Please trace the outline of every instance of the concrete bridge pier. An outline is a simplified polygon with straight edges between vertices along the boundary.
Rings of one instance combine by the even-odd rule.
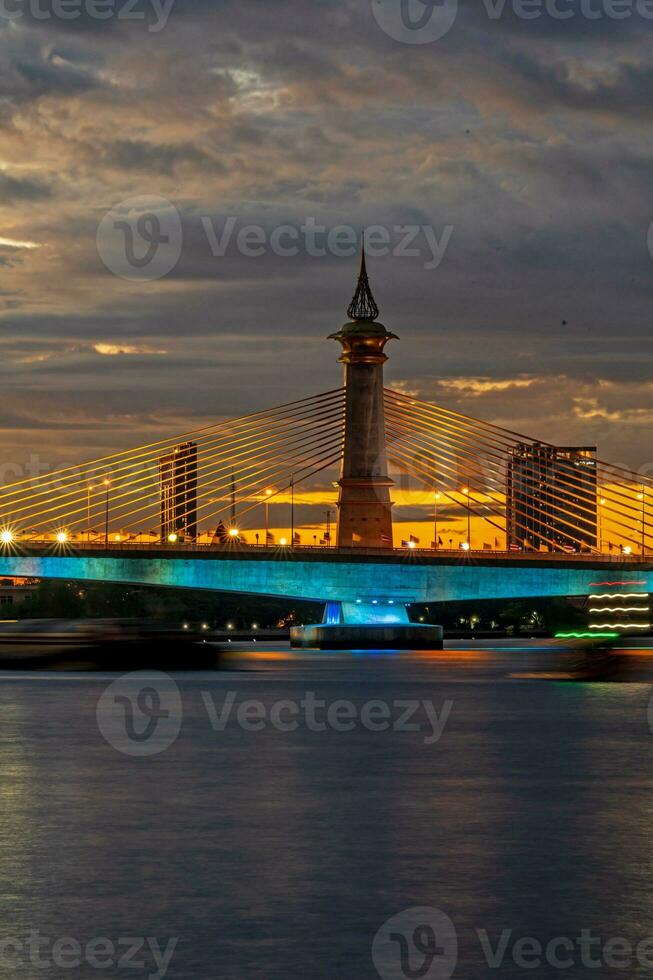
[[[441,627],[410,622],[405,604],[391,599],[368,602],[359,600],[352,602],[331,601],[326,604],[322,623],[304,627],[291,628],[291,646],[299,648],[335,649],[443,649],[443,631]]]

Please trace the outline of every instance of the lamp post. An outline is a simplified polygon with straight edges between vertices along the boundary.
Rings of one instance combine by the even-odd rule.
[[[642,486],[640,491],[637,495],[637,499],[641,501],[641,551],[642,557],[644,556],[645,548],[645,488]]]
[[[264,543],[267,547],[269,540],[269,498],[273,495],[273,490],[268,487],[265,491],[265,539]]]
[[[603,527],[602,512],[601,508],[606,505],[606,498],[602,497],[599,500],[598,516],[599,532],[599,553],[603,553]]]
[[[90,542],[91,516],[91,495],[95,485],[91,483],[87,485],[87,542]]]
[[[291,548],[295,547],[294,546],[294,473],[290,479],[291,505]]]
[[[466,502],[467,512],[467,542],[471,551],[471,514],[469,501],[469,497],[470,491],[468,487],[464,487],[462,490],[463,495],[467,498]]]
[[[327,547],[330,547],[331,539],[331,534],[330,530],[331,526],[331,512],[330,508],[326,512],[326,537]]]
[[[437,516],[437,505],[441,495],[437,490],[434,490],[434,549],[437,550],[438,548],[438,539]]]
[[[108,550],[109,530],[109,494],[111,482],[108,478],[103,481],[103,485],[106,487],[105,510],[105,550]]]

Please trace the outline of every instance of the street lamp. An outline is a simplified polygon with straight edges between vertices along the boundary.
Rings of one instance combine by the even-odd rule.
[[[642,506],[641,513],[641,553],[644,557],[645,547],[645,496],[644,487],[642,487],[640,492],[637,495],[637,499],[641,501]]]
[[[108,478],[104,478],[103,484],[106,488],[105,511],[105,550],[108,550],[109,538],[109,494],[111,482]]]
[[[294,482],[294,474],[292,474],[290,480],[291,504],[291,548],[294,547]]]
[[[601,508],[606,505],[606,498],[602,497],[599,500],[598,518],[599,528],[599,552],[602,553],[603,549],[603,528],[602,513]]]
[[[269,540],[269,499],[273,494],[273,490],[268,487],[265,491],[265,544],[267,547]]]
[[[471,548],[471,513],[469,501],[469,497],[470,491],[468,487],[464,487],[462,490],[463,495],[467,496],[467,537],[468,549]]]
[[[439,491],[435,490],[434,493],[434,549],[437,550],[438,546],[437,511],[438,500],[440,499],[441,495]]]
[[[92,490],[95,489],[95,485],[92,483],[87,484],[87,542],[90,542],[91,516],[91,498]]]

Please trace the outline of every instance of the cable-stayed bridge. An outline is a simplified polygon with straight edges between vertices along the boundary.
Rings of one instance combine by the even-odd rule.
[[[341,344],[345,386],[274,408],[188,432],[0,488],[0,574],[152,584],[323,600],[332,623],[407,623],[405,603],[462,599],[584,594],[620,583],[653,592],[653,529],[648,511],[653,500],[652,480],[597,458],[593,448],[554,446],[383,387],[384,346],[395,337],[378,320],[378,309],[370,291],[363,256],[356,294],[348,310],[349,321],[332,337]],[[393,498],[418,501],[422,534],[396,538],[393,522]],[[283,504],[288,530],[273,535],[268,515]],[[323,518],[334,505],[334,484],[338,494],[335,540]],[[318,518],[306,519],[312,506]]]

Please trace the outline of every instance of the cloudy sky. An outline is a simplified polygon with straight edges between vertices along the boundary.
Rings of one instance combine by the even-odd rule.
[[[629,17],[617,20],[608,0],[561,1],[527,20],[509,2],[449,0],[432,11],[419,0],[405,0],[402,38],[400,0],[176,0],[168,12],[148,0],[82,6],[84,0],[6,0],[0,20],[0,422],[5,466],[36,454],[51,465],[85,458],[339,385],[336,345],[324,338],[341,324],[354,286],[357,262],[347,229],[370,226],[370,276],[384,323],[402,338],[390,348],[387,383],[464,412],[555,443],[598,443],[601,457],[651,470],[653,264],[646,240],[653,215],[653,144],[649,105],[653,88],[653,24],[633,2]],[[131,220],[133,252],[142,264],[129,270],[117,250]],[[148,243],[167,237],[154,267],[155,279],[144,266]],[[315,225],[333,232],[309,239]]]

